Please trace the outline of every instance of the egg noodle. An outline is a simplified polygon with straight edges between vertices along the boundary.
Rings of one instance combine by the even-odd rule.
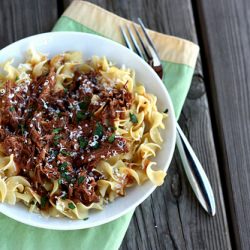
[[[161,147],[163,141],[159,130],[164,129],[163,120],[168,114],[158,112],[156,104],[157,100],[156,96],[146,92],[144,86],[135,82],[135,71],[124,67],[118,68],[104,57],[93,56],[91,60],[83,61],[81,52],[67,52],[57,55],[50,59],[45,55],[31,48],[27,53],[26,61],[16,67],[12,65],[14,60],[10,60],[1,65],[3,70],[0,77],[0,201],[15,205],[19,200],[29,207],[29,211],[36,212],[55,217],[65,216],[71,219],[84,219],[88,217],[88,209],[102,209],[104,204],[113,201],[116,197],[125,195],[126,188],[141,184],[148,179],[157,186],[162,185],[166,174],[161,170],[156,170],[156,163],[151,161]],[[80,102],[83,97],[89,97],[87,102]],[[86,132],[87,127],[91,128]]]

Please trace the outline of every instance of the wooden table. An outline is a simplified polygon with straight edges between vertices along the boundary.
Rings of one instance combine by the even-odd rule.
[[[137,208],[121,247],[122,250],[129,249],[237,249],[250,249],[250,142],[250,81],[250,0],[181,0],[177,1],[169,0],[93,0],[92,2],[126,18],[141,17],[149,28],[168,34],[188,39],[200,45],[201,50],[190,90],[180,119],[180,123],[203,165],[214,189],[217,206],[217,213],[215,217],[209,217],[201,208],[197,202],[183,172],[178,152],[175,153],[165,184],[159,188],[141,205]],[[41,0],[0,0],[0,48],[21,38],[34,34],[50,31],[57,19],[71,1]]]

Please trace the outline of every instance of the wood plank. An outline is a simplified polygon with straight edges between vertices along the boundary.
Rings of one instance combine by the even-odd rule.
[[[215,190],[217,202],[219,206],[217,216],[212,219],[206,216],[197,204],[183,174],[178,154],[176,154],[168,175],[167,180],[163,187],[159,188],[154,194],[137,209],[121,248],[122,249],[148,249],[152,248],[157,249],[185,249],[230,249],[227,225],[224,214],[224,208],[219,179],[217,162],[214,147],[211,130],[211,125],[208,110],[201,70],[199,66],[196,71],[191,91],[185,106],[182,118],[182,126],[186,127],[193,144],[197,151],[198,155],[204,164],[209,175],[212,180],[212,184]],[[189,1],[185,1],[181,4],[173,3],[173,1],[157,1],[156,10],[151,1],[139,1],[136,4],[131,0],[127,2],[107,1],[94,1],[107,9],[129,18],[134,17],[141,16],[148,26],[163,32],[184,37],[196,41],[195,31],[192,16],[191,5]],[[25,9],[19,0],[11,1],[4,0],[0,2],[0,47],[2,47],[9,43],[22,37],[41,32],[49,31],[57,17],[56,1],[37,1],[25,0]],[[155,15],[160,19],[156,21]],[[213,169],[208,167],[213,165]]]
[[[198,204],[189,186],[183,173],[178,153],[176,153],[172,162],[164,185],[156,190],[150,197],[137,208],[120,250],[131,249],[229,249],[231,248],[226,218],[216,155],[214,145],[208,106],[200,60],[199,59],[190,91],[181,117],[181,125],[184,129],[198,156],[203,164],[211,182],[215,192],[217,207],[217,214],[214,218],[208,217]],[[148,27],[166,33],[179,36],[197,42],[191,3],[189,0],[183,0],[179,2],[168,0],[162,1],[138,0],[120,1],[96,0],[91,2],[95,3],[113,12],[126,18],[135,18],[140,16]],[[70,1],[66,0],[64,7],[68,5]]]
[[[249,211],[250,203],[250,169],[249,165],[250,159],[250,135],[249,131],[250,127],[250,91],[249,87],[250,67],[250,63],[249,59],[250,55],[250,1],[246,1],[242,0],[236,1],[223,0],[219,1],[213,0],[204,0],[200,1],[195,1],[196,7],[199,12],[198,18],[200,23],[201,39],[204,45],[203,52],[206,59],[207,75],[208,75],[207,84],[211,101],[212,111],[215,117],[218,149],[220,150],[220,166],[226,182],[227,188],[227,196],[230,203],[230,215],[234,229],[232,235],[234,236],[237,249],[249,249],[250,243],[250,215]]]
[[[56,0],[45,0],[41,1],[37,0],[25,0],[21,1],[17,0],[0,0],[0,48],[1,48],[15,41],[28,36],[39,33],[44,32],[50,31],[56,21],[58,17],[57,8],[57,4]]]

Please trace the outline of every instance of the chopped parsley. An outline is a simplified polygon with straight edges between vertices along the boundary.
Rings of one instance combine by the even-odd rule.
[[[168,113],[168,109],[167,108],[164,112],[166,115]]]
[[[18,81],[19,79],[19,77],[17,75],[15,81]]]
[[[59,143],[59,139],[63,136],[59,135],[55,135],[53,139],[54,139],[54,144],[56,147]]]
[[[115,133],[112,134],[112,135],[108,137],[108,141],[109,143],[113,143],[115,139]]]
[[[64,172],[61,173],[62,181],[64,177],[65,180],[66,176],[66,173]]]
[[[135,114],[130,113],[129,116],[130,114],[130,121],[135,124],[136,123],[138,123],[138,120]]]
[[[64,167],[61,171],[59,170],[61,172],[61,176],[63,179],[69,183],[73,180],[71,179],[75,179],[76,182],[76,179],[75,178],[71,178],[73,177],[69,174],[71,173],[65,172],[66,169]]]
[[[62,129],[63,128],[55,128],[55,130],[54,128],[52,132],[55,134],[58,134]]]
[[[89,103],[85,102],[81,102],[80,104],[79,102],[79,106],[81,110],[87,110]]]
[[[90,219],[87,217],[83,219],[84,221]]]
[[[86,119],[87,117],[88,116],[84,113],[80,111],[79,110],[76,114],[77,123],[78,122],[79,122]]]
[[[63,136],[59,135],[55,135],[54,138],[54,140],[58,140]]]
[[[72,178],[73,180],[72,176],[67,173],[64,173],[64,177],[66,181],[70,183],[71,181],[72,183]]]
[[[79,137],[78,139],[79,145],[81,149],[85,149],[87,147],[88,143],[88,141],[82,137]]]
[[[13,106],[9,108],[10,113],[11,112],[14,112],[15,110],[15,108]]]
[[[41,208],[45,208],[46,204],[48,200],[49,199],[45,196],[42,196],[41,199]]]
[[[63,179],[61,178],[58,179],[58,183],[59,185],[63,184]]]
[[[68,165],[68,163],[66,162],[64,162],[60,165],[63,167],[67,167]]]
[[[94,130],[94,135],[98,135],[100,139],[101,136],[102,138],[103,132],[103,127],[99,121],[96,125],[95,132]]]
[[[90,146],[95,149],[99,148],[100,144],[96,141],[95,142],[93,145]]]
[[[64,200],[67,198],[67,193],[66,193],[60,198]]]
[[[67,165],[68,167],[68,163],[66,162],[64,162],[58,166],[59,171],[62,173],[64,173],[66,170]]]
[[[78,179],[78,184],[80,184],[84,181],[85,177],[84,176],[80,176]]]
[[[76,208],[74,204],[72,202],[68,204],[68,207],[73,210],[74,209]]]
[[[59,152],[56,150],[52,150],[52,148],[49,152],[50,156],[53,158],[55,158],[58,154]]]
[[[60,151],[61,154],[65,156],[70,156],[71,154],[71,153],[63,149],[63,150]]]
[[[19,124],[18,127],[20,128],[22,136],[23,134],[24,136],[25,129],[25,125],[23,124]]]
[[[81,110],[86,112],[91,101],[91,97],[89,96],[84,96],[83,101],[79,103],[79,106]]]

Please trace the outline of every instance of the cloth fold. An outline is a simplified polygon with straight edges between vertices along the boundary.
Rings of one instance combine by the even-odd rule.
[[[32,249],[51,249],[55,250],[60,249],[89,249],[93,250],[98,249],[107,250],[118,249],[126,232],[133,213],[133,211],[112,222],[99,226],[93,228],[73,231],[56,231],[41,229],[22,224],[11,219],[1,214],[0,219],[1,226],[0,231],[0,245],[1,250],[16,249],[23,249],[27,250]],[[199,51],[199,47],[191,42],[175,37],[165,35],[149,30],[150,35],[158,50],[164,67],[164,76],[163,81],[172,99],[174,105],[176,117],[180,116],[179,115],[189,89],[197,58]],[[131,21],[129,21],[88,2],[82,1],[74,1],[63,14],[54,27],[53,31],[76,31],[92,33],[106,37],[123,44],[123,40],[119,30],[119,26]],[[11,240],[14,234],[16,240]]]

